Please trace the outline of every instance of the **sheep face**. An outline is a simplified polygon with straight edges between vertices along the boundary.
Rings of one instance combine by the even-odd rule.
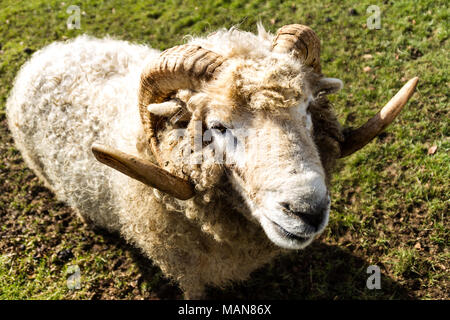
[[[296,249],[305,247],[322,231],[327,223],[330,203],[324,171],[312,137],[312,126],[306,103],[300,103],[299,106],[285,110],[276,116],[259,111],[253,113],[243,112],[229,121],[223,122],[216,111],[207,115],[206,123],[209,128],[213,128],[212,133],[214,148],[224,155],[224,172],[237,192],[246,200],[250,216],[259,222],[270,239],[276,244],[285,248]]]
[[[201,93],[179,94],[178,98],[185,101],[186,110],[191,116],[185,132],[180,135],[180,129],[173,127],[159,136],[162,143],[161,150],[171,150],[161,156],[165,159],[170,159],[169,170],[177,174],[182,174],[195,183],[197,191],[212,189],[225,177],[246,202],[245,209],[240,211],[248,218],[260,224],[269,238],[277,245],[284,248],[297,249],[307,246],[325,227],[328,221],[330,199],[327,187],[327,176],[314,140],[314,127],[310,109],[315,100],[318,85],[318,77],[283,56],[277,61],[273,58],[252,63],[239,61],[230,64],[218,79],[212,82]],[[340,88],[341,84],[337,79],[320,78],[322,88]],[[179,143],[180,136],[184,137]]]

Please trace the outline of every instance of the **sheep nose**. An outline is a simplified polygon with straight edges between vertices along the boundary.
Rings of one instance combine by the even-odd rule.
[[[301,219],[307,224],[315,228],[315,231],[317,231],[319,227],[322,223],[324,220],[326,211],[324,210],[314,213],[294,212],[292,213],[297,216]]]
[[[281,206],[286,209],[289,213],[294,215],[298,217],[305,223],[315,228],[316,232],[322,224],[326,218],[329,207],[329,197],[326,198],[312,206],[311,205],[311,210],[305,211],[301,211],[293,209],[293,207],[290,203],[284,202],[280,203]]]

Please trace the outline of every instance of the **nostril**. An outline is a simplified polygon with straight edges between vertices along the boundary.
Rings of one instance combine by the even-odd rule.
[[[308,205],[309,209],[304,210],[300,210],[296,208],[295,203],[287,202],[280,202],[279,204],[284,210],[287,214],[294,215],[301,219],[304,223],[311,226],[315,228],[317,231],[326,218],[329,207],[330,202],[329,197],[327,197],[318,202],[317,201],[312,205]]]
[[[301,218],[304,222],[312,226],[317,230],[323,221],[325,216],[325,211],[322,211],[314,213],[294,212],[294,214]]]

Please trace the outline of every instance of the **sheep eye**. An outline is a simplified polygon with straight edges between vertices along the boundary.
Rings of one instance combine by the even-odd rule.
[[[223,135],[226,132],[227,128],[223,125],[220,123],[214,123],[211,127],[211,129],[217,130],[221,132]]]

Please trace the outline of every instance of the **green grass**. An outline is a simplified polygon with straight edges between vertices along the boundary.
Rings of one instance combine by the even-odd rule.
[[[300,23],[312,26],[322,41],[321,61],[324,75],[343,79],[345,89],[331,98],[341,122],[347,126],[356,126],[372,115],[410,78],[420,76],[417,91],[398,118],[382,136],[357,153],[341,161],[334,178],[331,221],[319,242],[296,256],[305,268],[284,267],[290,260],[282,260],[255,273],[249,281],[229,288],[224,294],[235,297],[253,297],[253,293],[270,288],[268,298],[402,298],[449,299],[449,233],[448,218],[450,191],[449,86],[449,10],[447,1],[356,1],[336,2],[236,0],[188,1],[61,1],[36,0],[23,1],[3,0],[0,5],[0,118],[2,123],[0,176],[3,187],[0,199],[0,299],[129,298],[179,297],[179,292],[163,278],[159,269],[138,263],[132,249],[107,235],[97,234],[83,226],[68,209],[54,200],[24,165],[6,129],[5,103],[16,73],[31,53],[56,40],[64,40],[85,33],[100,37],[108,35],[164,49],[184,42],[185,35],[204,35],[219,28],[235,26],[253,32],[259,19],[272,33],[284,24]],[[377,264],[382,268],[384,290],[372,293],[365,289],[365,268],[370,264]],[[67,266],[77,264],[82,270],[82,289],[73,291],[66,288]],[[371,30],[366,27],[367,7],[374,4],[381,8],[381,30]],[[81,29],[69,30],[66,25],[69,4],[81,7]],[[73,253],[71,257],[59,259],[57,253],[67,249]],[[434,144],[437,148],[433,155],[427,152]],[[212,290],[211,296],[220,296],[219,291]],[[348,14],[351,7],[357,11],[356,15]],[[342,277],[333,276],[337,271]]]

